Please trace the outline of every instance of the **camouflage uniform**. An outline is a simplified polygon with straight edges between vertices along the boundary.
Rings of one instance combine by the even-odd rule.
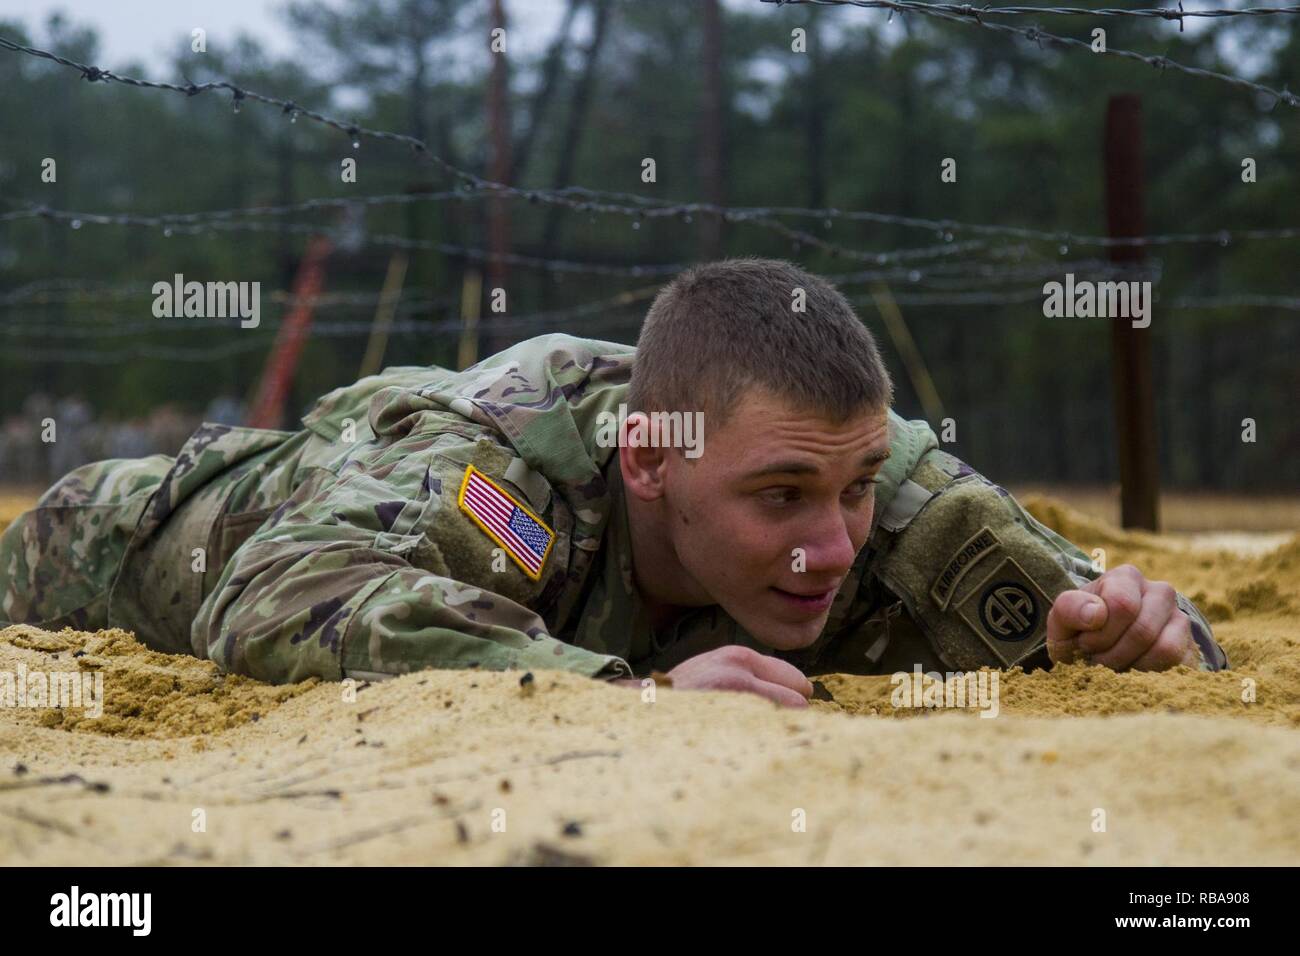
[[[50,627],[123,627],[154,648],[212,659],[223,669],[275,682],[387,676],[424,668],[555,668],[603,678],[663,671],[694,654],[734,642],[764,650],[717,606],[694,609],[655,632],[634,587],[620,472],[614,450],[598,440],[602,411],[616,416],[636,353],[631,347],[556,334],[529,340],[459,373],[433,367],[394,367],[324,396],[294,433],[204,424],[176,455],[96,462],[71,471],[0,537],[0,618]],[[811,672],[839,669],[862,673],[1045,664],[1045,615],[1055,594],[1099,576],[1082,551],[1034,520],[1007,493],[941,450],[929,426],[890,413],[891,456],[884,468],[871,535],[834,602],[826,629],[812,648],[780,655]],[[469,513],[461,489],[472,468],[507,496],[548,549],[535,574]],[[1228,665],[1201,614],[1180,594],[1179,604],[1190,616],[1205,670]]]

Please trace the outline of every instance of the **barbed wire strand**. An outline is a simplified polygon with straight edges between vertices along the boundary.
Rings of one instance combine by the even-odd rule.
[[[114,286],[102,285],[96,288],[66,289],[41,288],[39,283],[34,283],[6,293],[0,293],[0,307],[21,306],[31,307],[53,305],[91,305],[103,308],[106,303],[114,304],[127,303],[140,299],[156,297],[152,290],[152,284],[143,282],[130,282]],[[321,292],[314,299],[314,307],[321,310],[373,307],[381,300],[381,293],[359,292]],[[459,302],[459,296],[425,287],[409,287],[405,292],[411,293],[402,302],[412,308],[449,307]],[[276,289],[263,294],[264,299],[277,305],[292,303],[296,296],[292,290]]]
[[[475,323],[454,319],[426,322],[394,322],[393,333],[420,335],[461,332],[476,329],[482,332],[497,330],[517,332],[543,328],[594,313],[599,317],[589,327],[639,327],[644,318],[642,314],[622,319],[611,320],[606,317],[609,310],[631,307],[659,292],[657,287],[632,292],[569,309],[533,313],[515,317],[500,315],[487,316]],[[76,350],[6,349],[2,356],[7,359],[58,362],[65,361],[94,364],[110,364],[143,358],[170,361],[215,361],[243,353],[271,349],[274,340],[263,333],[274,329],[259,327],[240,331],[240,337],[248,340],[187,349],[146,345],[111,351],[98,349]],[[310,331],[309,336],[326,338],[369,334],[373,327],[371,322],[350,323],[317,323]]]
[[[179,330],[212,331],[212,320],[189,318],[158,318],[121,324],[115,316],[97,315],[93,321],[71,324],[61,319],[56,326],[38,307],[52,304],[97,306],[106,299],[118,305],[156,297],[148,284],[135,283],[122,287],[102,289],[98,296],[85,291],[35,291],[25,294],[0,295],[0,306],[33,311],[33,315],[9,312],[0,333],[9,337],[106,338]],[[1115,265],[1104,260],[1081,260],[1073,262],[1038,264],[999,271],[963,270],[949,274],[929,275],[918,269],[894,269],[828,276],[840,289],[875,282],[904,283],[906,288],[965,293],[975,293],[971,286],[995,286],[1035,279],[1049,279],[1069,272],[1092,281],[1124,280],[1160,282],[1160,264]],[[371,308],[380,296],[376,293],[323,293],[313,301],[314,308]],[[396,308],[399,315],[421,315],[438,308],[453,307],[453,296],[430,297],[417,294],[425,290],[412,289],[413,298],[403,300]],[[295,300],[292,291],[274,290],[263,297],[273,304],[286,308]],[[342,323],[327,327],[369,329],[366,323]],[[263,323],[260,328],[279,328],[274,324]],[[234,326],[238,320],[231,318],[227,324]]]
[[[968,233],[987,237],[1049,242],[1061,245],[1105,248],[1166,246],[1180,244],[1217,244],[1225,247],[1237,241],[1284,240],[1300,238],[1300,226],[1237,230],[1223,229],[1207,232],[1153,234],[1135,237],[1112,237],[1012,226],[974,223],[950,219],[933,219],[861,210],[843,210],[836,208],[728,206],[704,203],[677,203],[624,193],[608,193],[572,186],[564,189],[565,194],[640,200],[637,206],[600,203],[601,210],[626,209],[642,218],[696,214],[714,215],[734,223],[758,222],[779,216],[820,219],[826,229],[835,221],[864,222],[928,230],[945,239],[949,234]],[[39,219],[67,221],[77,228],[87,222],[95,224],[161,226],[166,230],[235,220],[241,217],[277,216],[324,208],[375,207],[457,197],[470,198],[488,195],[487,191],[379,195],[353,198],[320,198],[289,205],[147,215],[65,211],[37,203],[0,215],[0,223]],[[681,265],[646,264],[627,267],[632,275],[655,274],[648,270],[680,271]],[[549,259],[559,264],[554,271],[583,271],[579,264]],[[809,233],[787,234],[792,241],[810,244]],[[853,257],[869,260],[877,253],[852,249]]]
[[[644,317],[609,318],[608,311],[627,307],[652,296],[658,290],[651,288],[563,310],[534,313],[516,317],[499,316],[472,325],[456,318],[431,322],[395,322],[390,332],[397,335],[424,335],[461,332],[474,329],[498,328],[504,331],[527,331],[599,312],[598,320],[583,327],[587,331],[596,328],[638,328]],[[239,354],[270,348],[268,336],[249,334],[247,341],[185,349],[148,345],[113,351],[99,349],[54,351],[37,349],[6,350],[5,356],[19,360],[108,364],[136,358],[193,362],[216,361]],[[1041,287],[999,293],[961,292],[946,294],[895,294],[894,299],[900,305],[927,307],[1008,306],[1043,300]],[[1163,303],[1157,294],[1153,303],[1169,310],[1185,311],[1244,307],[1300,311],[1300,297],[1245,293],[1219,296],[1182,296]],[[368,335],[372,327],[370,322],[326,322],[312,326],[311,337],[328,338]],[[870,306],[874,300],[869,294],[848,297],[854,306]],[[268,324],[246,332],[269,333],[278,327]],[[222,327],[210,324],[209,331],[218,331]]]
[[[1182,296],[1171,301],[1170,305],[1174,308],[1192,310],[1227,308],[1274,308],[1295,311],[1300,311],[1300,297],[1263,294],[1237,294],[1216,296]]]
[[[257,226],[234,219],[240,210],[216,210],[209,215],[202,212],[152,215],[89,213],[58,210],[42,205],[0,214],[0,223],[39,219],[68,222],[75,230],[86,224],[161,227],[167,236],[177,233],[198,233],[209,229],[230,228],[271,232],[290,228],[283,226]],[[392,236],[368,236],[366,241],[398,248],[432,250],[483,261],[495,261],[546,269],[553,272],[582,272],[639,276],[675,274],[686,267],[681,264],[621,267],[599,267],[588,264],[524,257],[512,259],[512,254],[475,253],[463,246]],[[806,245],[841,258],[883,264],[897,260],[904,250],[884,253],[856,249],[826,240],[773,219],[757,214],[744,218],[778,233],[798,246]],[[327,227],[296,224],[296,231],[320,232],[346,240],[349,235],[361,235],[360,231],[345,226]],[[272,210],[298,211],[292,207],[254,207],[254,215],[273,215]],[[320,204],[341,205],[346,200],[325,200]],[[940,236],[949,243],[954,238],[950,232]],[[927,258],[927,250],[921,250],[918,258]],[[398,197],[372,197],[373,201]],[[969,244],[963,248],[977,248]],[[381,205],[375,201],[368,205]]]
[[[1201,234],[1115,238],[1079,235],[1066,231],[1048,231],[961,223],[951,220],[933,220],[866,212],[844,214],[837,210],[785,210],[757,207],[732,207],[703,203],[681,203],[624,193],[609,193],[576,187],[549,190],[520,188],[488,180],[455,166],[435,154],[418,137],[365,127],[298,106],[292,101],[248,90],[226,81],[181,85],[123,76],[43,50],[19,44],[0,35],[0,48],[52,61],[79,71],[89,82],[115,82],[138,88],[160,89],[192,96],[211,91],[230,91],[236,103],[246,98],[281,108],[290,117],[300,116],[348,134],[355,150],[363,137],[407,145],[419,156],[456,178],[460,186],[480,195],[486,194],[564,206],[578,211],[631,216],[677,216],[689,220],[693,214],[714,214],[729,222],[750,222],[779,232],[793,240],[836,254],[837,245],[789,231],[774,215],[817,215],[827,220],[843,218],[933,229],[941,233],[959,230],[1102,247],[1165,244],[1173,242],[1229,242],[1234,238],[1223,229],[1214,234]],[[923,14],[1020,34],[1032,40],[1046,39],[1091,50],[1090,44],[1033,29],[1027,30],[944,13],[906,0],[873,0],[895,9],[912,8]],[[1287,91],[1277,91],[1243,79],[1176,64],[1164,58],[1111,49],[1106,53],[1134,58],[1150,64],[1222,79],[1266,93],[1293,106],[1300,105],[1300,99]],[[1297,238],[1300,228],[1248,231],[1244,238]]]
[[[1300,6],[1268,7],[1253,7],[1233,9],[1217,8],[1201,10],[1185,10],[1180,0],[1178,8],[1104,8],[1017,6],[1003,6],[944,3],[926,3],[925,6],[961,16],[973,17],[1034,15],[1147,18],[1181,22],[1187,18],[1208,18],[1212,19],[1246,17],[1260,17],[1300,13]],[[779,5],[852,6],[873,9],[887,8],[889,4],[876,0],[762,0]]]
[[[115,280],[54,277],[32,281],[0,294],[0,305],[34,301],[38,304],[121,299],[151,295],[152,284],[135,280]],[[933,263],[919,267],[822,273],[823,277],[839,285],[851,282],[884,281],[935,275],[1001,275],[1003,267],[992,261],[976,260],[959,260]],[[1008,274],[1026,269],[1076,268],[1109,269],[1120,271],[1162,267],[1159,259],[1138,263],[1115,263],[1108,260],[1091,259],[1026,265],[1020,261],[1030,250],[1027,246],[1015,247],[1000,247],[991,252],[1001,259],[1016,257],[1016,264],[1008,268]],[[382,292],[321,292],[315,300],[320,304],[336,301],[340,304],[373,305],[382,297]],[[291,301],[295,294],[290,290],[273,290],[265,295],[278,301]],[[431,298],[437,298],[436,288],[412,286],[406,291]],[[446,294],[447,302],[459,302],[458,295]]]
[[[973,7],[959,15],[945,12],[936,5],[908,0],[869,0],[875,8],[903,14],[914,12],[931,18],[981,27],[989,30],[1020,36],[1041,46],[1043,41],[1074,49],[1082,49],[1094,54],[1138,61],[1161,70],[1170,69],[1192,76],[1211,79],[1270,96],[1275,102],[1283,102],[1292,107],[1300,106],[1300,97],[1286,89],[1279,90],[1236,76],[1180,63],[1164,56],[1154,56],[1109,46],[1096,50],[1088,42],[1047,32],[1037,27],[1023,28],[1007,24],[986,22],[981,17],[983,11]],[[765,2],[781,5],[789,0],[761,0]]]
[[[222,231],[240,231],[328,236],[343,244],[354,238],[361,244],[415,250],[429,250],[480,262],[498,262],[550,271],[647,277],[673,275],[687,268],[683,263],[619,266],[549,259],[513,253],[498,253],[432,240],[417,240],[394,235],[359,232],[345,227],[327,227],[309,223],[248,221],[234,220],[222,216],[205,223],[173,224],[152,215],[81,213],[43,207],[37,210],[22,210],[23,215],[3,214],[19,218],[40,218],[67,222],[75,230],[87,225],[119,225],[163,229],[164,236],[183,235],[200,235]],[[829,243],[807,232],[790,228],[782,223],[781,231],[797,245],[806,245],[822,249],[842,258],[883,265],[951,256],[986,249],[987,243],[982,240],[955,241],[951,233],[945,234],[943,243],[922,247],[909,247],[886,251],[863,251]]]

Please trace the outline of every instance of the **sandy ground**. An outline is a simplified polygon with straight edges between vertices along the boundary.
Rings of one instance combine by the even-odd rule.
[[[516,673],[427,672],[357,688],[351,700],[337,683],[275,687],[221,674],[204,661],[149,652],[122,631],[50,634],[23,625],[0,630],[0,671],[102,673],[103,715],[94,720],[78,709],[0,708],[0,862],[46,864],[441,863],[464,864],[1300,864],[1300,538],[1239,534],[1183,539],[1126,534],[1050,499],[1028,498],[1031,511],[1085,548],[1104,547],[1109,567],[1130,560],[1153,577],[1171,580],[1207,608],[1234,667],[1225,673],[1118,674],[1081,665],[1001,676],[998,717],[985,720],[974,710],[897,709],[889,677],[824,675],[831,698],[793,712],[744,695],[657,690],[654,698],[555,672],[538,672],[526,687]]]

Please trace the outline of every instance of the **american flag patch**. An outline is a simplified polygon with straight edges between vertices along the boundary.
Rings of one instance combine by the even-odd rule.
[[[539,581],[541,570],[554,540],[554,532],[510,495],[471,465],[467,467],[459,493],[458,502],[461,509],[495,542],[504,549],[531,579]]]

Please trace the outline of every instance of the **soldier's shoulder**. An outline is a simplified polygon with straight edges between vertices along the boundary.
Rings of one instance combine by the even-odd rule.
[[[495,371],[506,369],[516,376],[546,378],[563,383],[614,368],[630,370],[636,351],[634,346],[595,339],[583,338],[564,333],[551,333],[522,341],[482,361],[461,374],[477,378],[488,377]]]
[[[385,388],[395,387],[404,390],[426,388],[454,374],[448,370],[435,366],[390,366],[373,375],[363,377],[355,382],[332,390],[319,398],[300,420],[305,427],[332,440],[338,437],[345,420],[351,419],[355,422],[365,422],[369,402],[376,393]]]

